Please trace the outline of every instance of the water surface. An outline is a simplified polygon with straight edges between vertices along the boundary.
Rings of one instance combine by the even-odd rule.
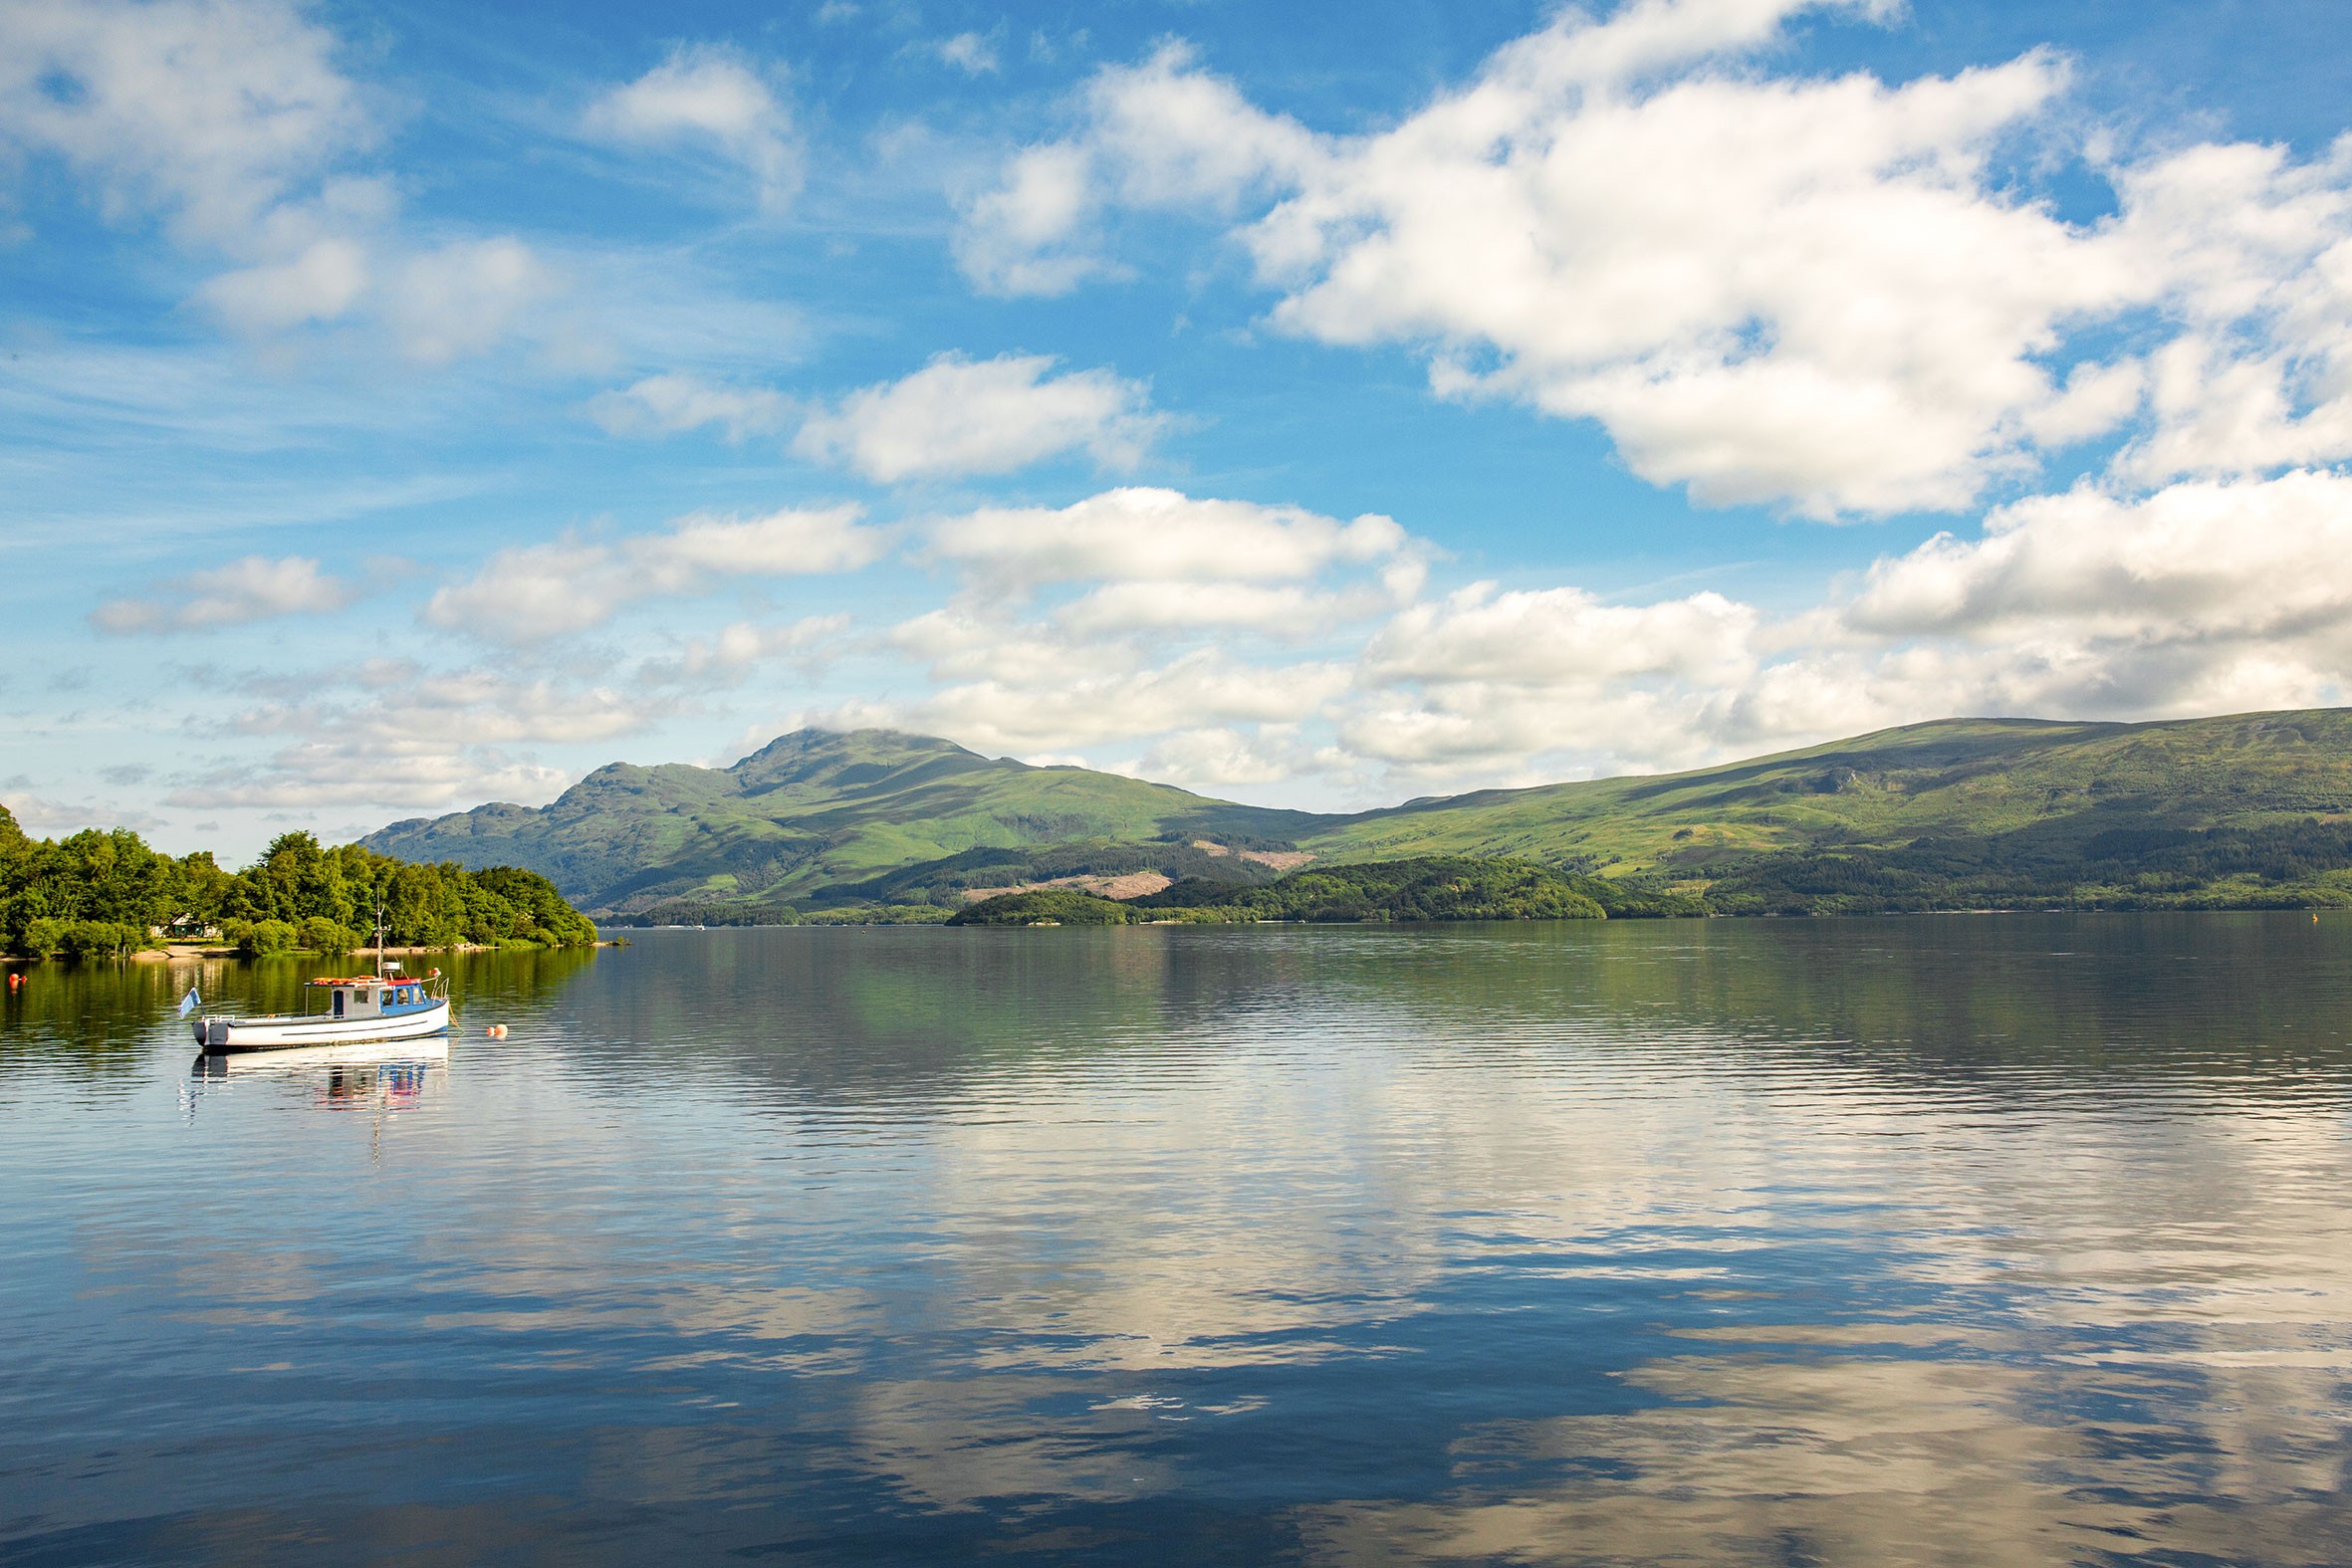
[[[0,1562],[633,1562],[702,1558],[1780,1563],[2346,1563],[2352,1540],[2352,922],[2285,914],[1084,931],[804,930],[645,934],[627,950],[461,960],[458,1032],[444,1053],[200,1069],[169,1012],[184,967],[41,967],[0,1017]],[[203,967],[208,998],[284,1006],[303,971],[285,962]]]

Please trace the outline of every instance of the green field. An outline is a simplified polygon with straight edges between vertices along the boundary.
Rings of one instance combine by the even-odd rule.
[[[1678,775],[1624,778],[1467,794],[1343,816],[1246,807],[1119,776],[986,759],[942,740],[875,731],[789,735],[730,769],[606,767],[541,810],[505,805],[387,827],[364,842],[400,857],[539,869],[589,910],[626,914],[685,907],[820,910],[864,906],[961,906],[966,890],[1152,869],[1176,881],[1266,885],[1274,873],[1233,850],[1306,850],[1317,867],[1435,857],[1511,858],[1692,899],[1724,913],[2047,906],[2232,907],[2352,902],[2352,710],[2330,709],[2130,725],[2009,720],[1944,720]]]

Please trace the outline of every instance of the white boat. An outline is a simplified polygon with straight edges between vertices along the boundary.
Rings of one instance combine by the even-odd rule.
[[[452,1021],[445,981],[437,968],[421,979],[402,976],[398,962],[387,963],[382,955],[384,928],[379,907],[376,922],[376,972],[373,976],[316,978],[305,986],[328,993],[327,1006],[319,1012],[249,1016],[200,1015],[191,1022],[196,1042],[206,1054],[407,1040],[444,1033]],[[183,1017],[200,1002],[193,988],[180,1006]]]
[[[448,998],[434,994],[436,975],[422,980],[391,976],[311,979],[306,987],[326,991],[329,1001],[319,1012],[249,1016],[200,1015],[191,1022],[197,1045],[208,1053],[279,1049],[412,1039],[446,1032],[452,1019]]]

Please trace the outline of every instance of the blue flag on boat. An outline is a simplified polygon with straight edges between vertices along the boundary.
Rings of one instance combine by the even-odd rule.
[[[197,988],[192,986],[178,1004],[178,1016],[184,1018],[199,1006],[201,1000]]]

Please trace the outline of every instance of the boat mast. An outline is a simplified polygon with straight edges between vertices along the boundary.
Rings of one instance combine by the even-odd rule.
[[[375,971],[376,979],[380,982],[383,976],[384,950],[384,933],[382,906],[382,894],[379,886],[376,896],[375,924],[376,950],[376,960]]]

